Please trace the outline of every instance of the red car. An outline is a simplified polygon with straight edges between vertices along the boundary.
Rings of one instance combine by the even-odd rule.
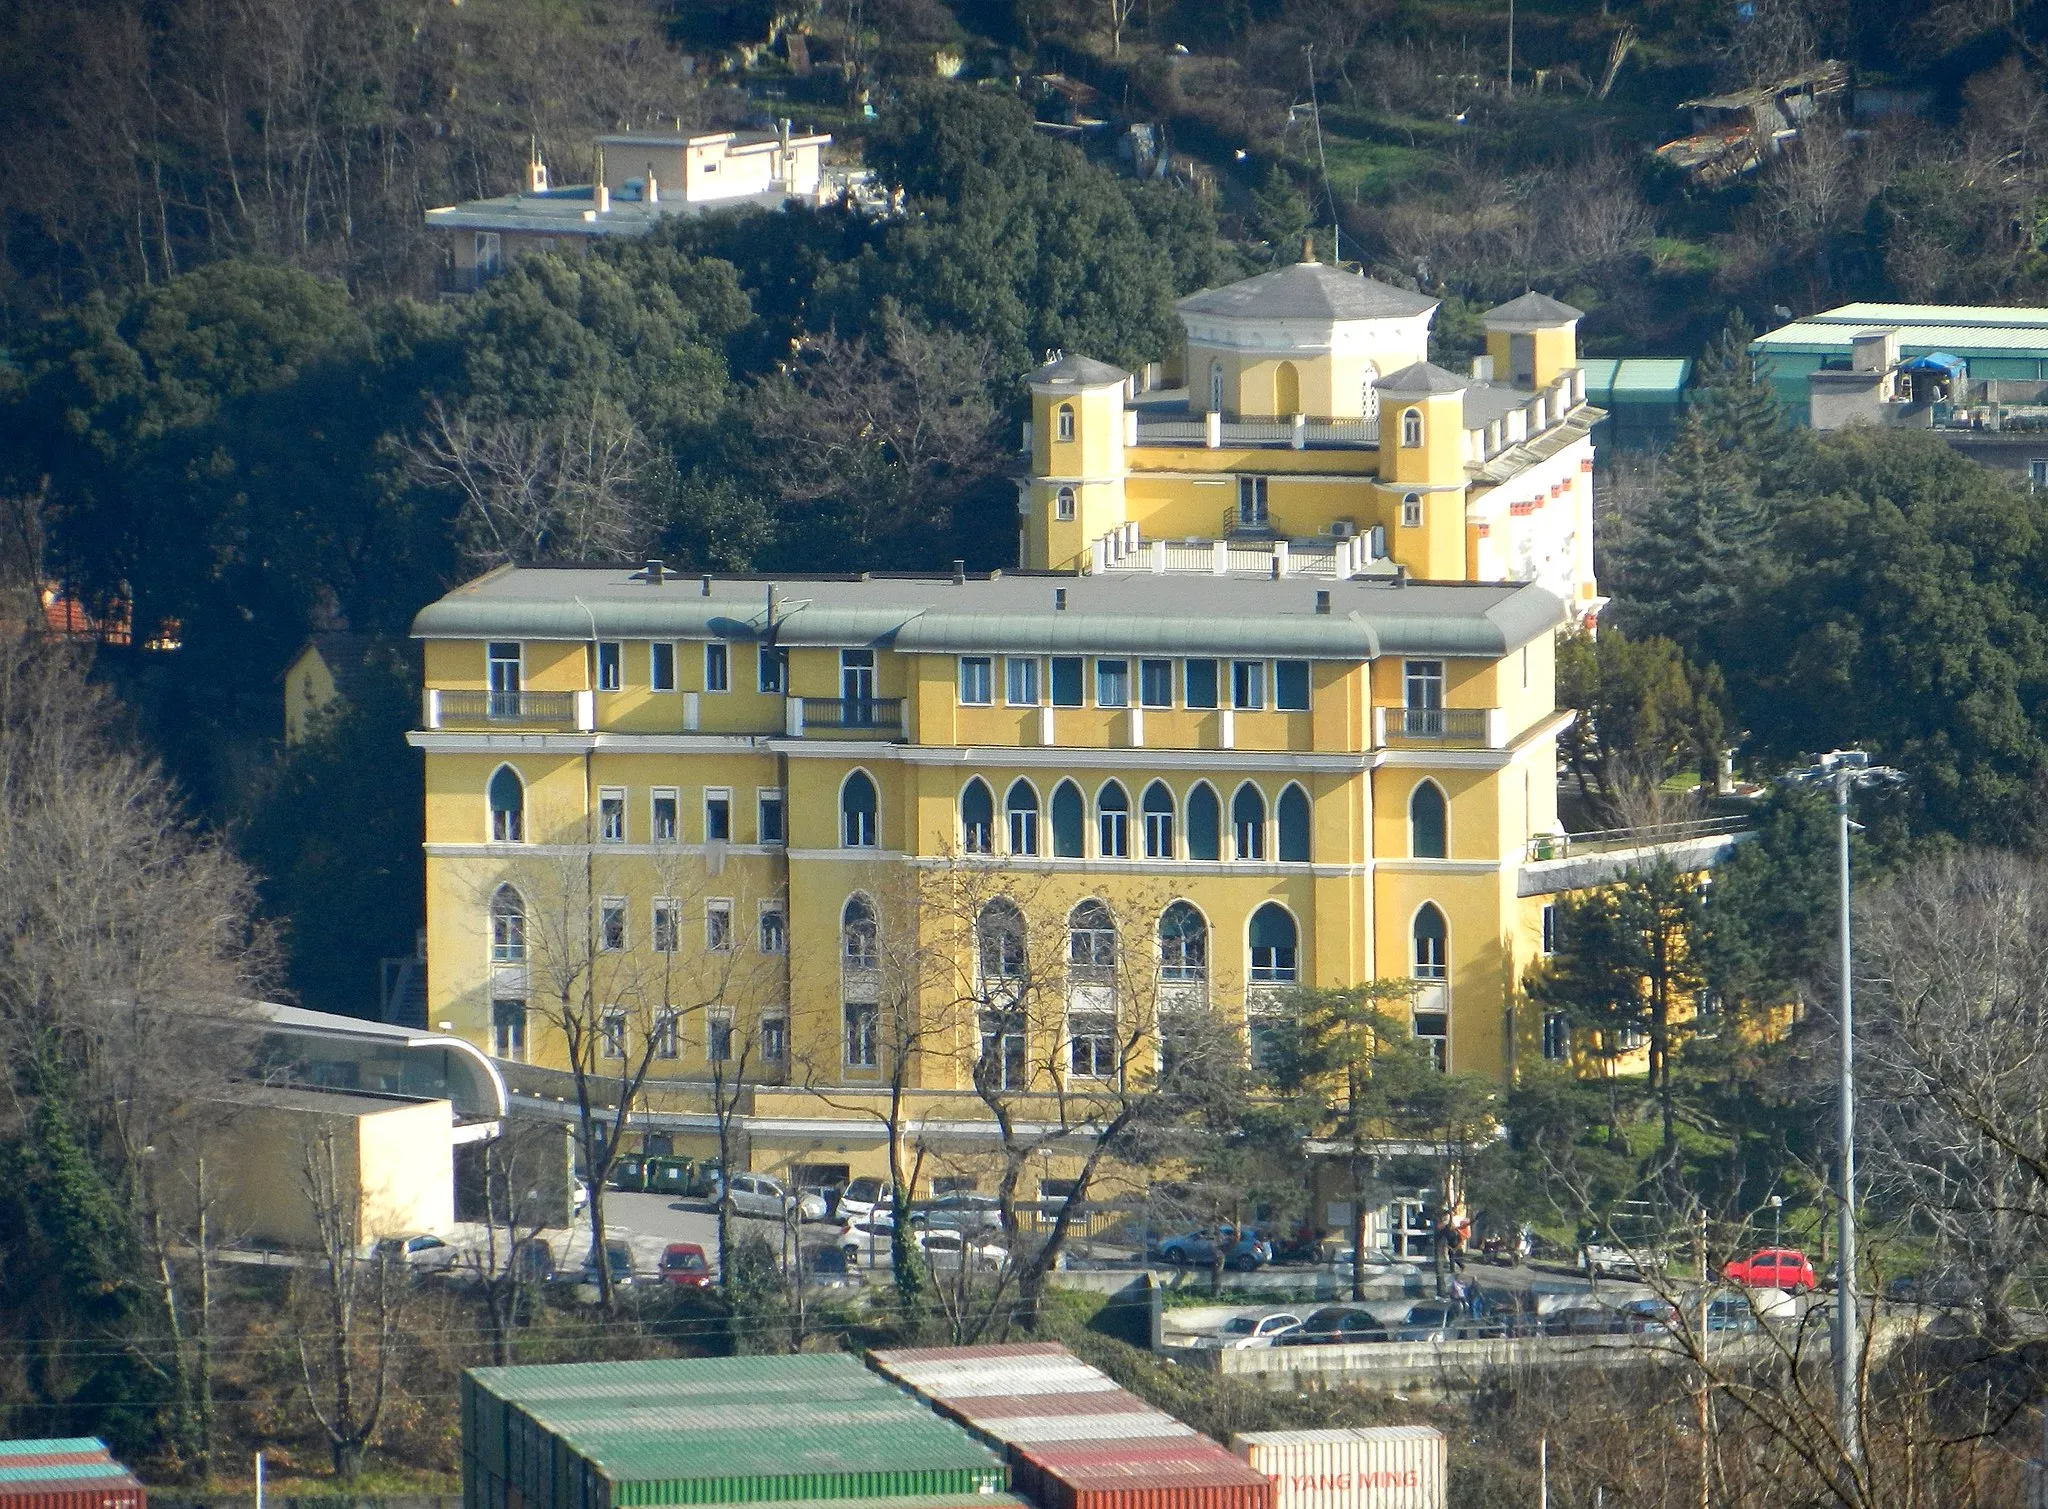
[[[660,1260],[659,1271],[662,1280],[668,1284],[691,1289],[709,1289],[713,1281],[706,1253],[701,1245],[690,1243],[674,1243],[666,1247]]]
[[[1752,1288],[1774,1288],[1787,1292],[1812,1291],[1816,1286],[1816,1275],[1806,1255],[1795,1249],[1761,1249],[1747,1259],[1731,1261],[1724,1269],[1724,1277]]]

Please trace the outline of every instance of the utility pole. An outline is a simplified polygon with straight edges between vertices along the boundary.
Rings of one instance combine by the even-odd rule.
[[[1857,1293],[1854,1062],[1850,841],[1850,796],[1855,789],[1903,785],[1904,772],[1873,764],[1867,751],[1839,750],[1823,755],[1815,766],[1791,775],[1792,781],[1832,787],[1838,817],[1840,1042],[1838,1076],[1840,1160],[1838,1188],[1837,1289],[1833,1342],[1838,1421],[1843,1454],[1852,1471],[1863,1461],[1858,1383],[1860,1313]]]
[[[1513,86],[1515,14],[1515,0],[1508,0],[1506,62],[1506,92],[1511,98]]]

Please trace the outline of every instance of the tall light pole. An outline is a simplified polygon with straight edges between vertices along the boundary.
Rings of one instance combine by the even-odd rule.
[[[1840,1156],[1836,1311],[1833,1339],[1839,1428],[1844,1455],[1853,1463],[1863,1459],[1856,1383],[1860,1317],[1856,1288],[1854,1047],[1850,891],[1850,796],[1854,789],[1899,785],[1907,778],[1902,771],[1873,764],[1867,751],[1837,750],[1822,756],[1816,765],[1793,775],[1792,779],[1833,788],[1838,818],[1839,897],[1840,1042],[1838,1091]]]

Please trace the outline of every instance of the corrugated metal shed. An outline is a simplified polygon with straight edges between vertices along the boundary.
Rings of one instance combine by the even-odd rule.
[[[1019,1447],[1013,1453],[1020,1487],[1044,1509],[1272,1509],[1272,1481],[1205,1437],[1193,1437],[1179,1442],[1050,1443]]]

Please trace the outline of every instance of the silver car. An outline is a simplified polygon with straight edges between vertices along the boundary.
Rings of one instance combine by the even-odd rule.
[[[821,1220],[826,1217],[825,1201],[814,1193],[798,1198],[771,1176],[754,1173],[733,1173],[729,1179],[730,1197],[733,1208],[738,1214],[781,1221],[793,1208],[803,1220]],[[711,1194],[714,1202],[724,1198],[724,1180],[714,1175]]]

